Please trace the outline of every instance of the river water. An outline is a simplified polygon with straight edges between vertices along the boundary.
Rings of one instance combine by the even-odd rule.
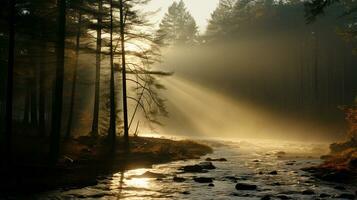
[[[217,142],[211,143],[214,149],[214,153],[203,157],[199,159],[180,161],[163,164],[155,165],[150,168],[135,169],[117,173],[100,179],[97,185],[78,189],[52,191],[34,196],[35,199],[124,199],[129,200],[172,199],[212,199],[217,200],[222,199],[260,199],[265,196],[269,196],[273,199],[337,199],[342,194],[354,194],[357,189],[357,184],[341,184],[325,182],[316,179],[308,173],[301,170],[301,168],[318,164],[322,161],[318,158],[326,149],[326,145],[317,145],[297,143],[281,142],[262,142],[258,143],[225,141],[223,144]],[[212,161],[216,168],[205,173],[182,173],[179,168],[186,165],[196,164],[205,161],[207,157],[214,158],[226,158],[227,162]],[[239,191],[234,188],[237,182],[257,185],[257,190],[249,191]],[[134,177],[140,175],[148,171],[162,174],[166,177],[160,178],[152,178]],[[193,180],[194,177],[206,177],[213,178],[214,187],[206,183],[198,183]],[[185,182],[173,182],[174,176],[185,178]],[[306,190],[310,190],[310,194],[302,194]],[[273,171],[277,171],[276,176],[269,173]]]

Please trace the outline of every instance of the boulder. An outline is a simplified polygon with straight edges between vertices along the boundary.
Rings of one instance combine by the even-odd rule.
[[[213,178],[205,177],[195,177],[193,178],[195,182],[202,183],[212,183],[213,182]]]
[[[189,165],[185,166],[181,168],[179,168],[185,172],[194,173],[198,173],[207,172],[199,165]]]
[[[257,188],[257,186],[252,184],[242,183],[237,183],[235,187],[237,190],[256,190]]]
[[[208,169],[206,170],[215,169],[217,168],[211,163],[213,162],[202,162],[198,164],[201,168],[202,166],[202,169]]]
[[[208,186],[212,187],[216,186],[212,183],[211,182]]]

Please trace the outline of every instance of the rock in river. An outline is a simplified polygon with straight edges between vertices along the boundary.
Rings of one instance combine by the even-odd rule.
[[[278,174],[276,170],[269,172],[270,175],[277,175]]]
[[[163,174],[156,173],[148,171],[140,175],[136,175],[129,177],[132,178],[154,178],[161,179],[167,177]]]
[[[173,179],[174,182],[183,182],[187,179],[184,178],[175,176]]]
[[[228,160],[225,158],[211,158],[209,157],[204,160],[209,161],[217,161],[224,162]]]
[[[355,195],[346,193],[342,194],[339,195],[335,197],[337,198],[344,199],[355,199]]]
[[[200,183],[212,183],[213,181],[213,179],[208,177],[194,177],[194,181]]]
[[[182,170],[185,172],[194,173],[198,173],[207,172],[199,165],[189,165],[185,166],[179,169]]]
[[[212,169],[216,169],[216,167],[211,163],[213,162],[202,162],[198,164],[200,166],[204,169],[209,169],[207,170]]]
[[[312,190],[308,189],[301,192],[303,193],[301,194],[306,195],[312,195],[316,193]]]
[[[237,190],[256,190],[257,188],[257,186],[255,185],[243,183],[237,183],[235,187]]]

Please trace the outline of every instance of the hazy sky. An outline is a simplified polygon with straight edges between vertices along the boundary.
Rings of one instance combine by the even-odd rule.
[[[208,19],[209,19],[211,14],[217,6],[219,1],[220,0],[182,0],[184,1],[187,8],[192,15],[196,21],[197,25],[199,26],[200,32],[204,32],[207,24]],[[175,0],[156,0],[152,0],[149,4],[145,6],[145,9],[153,11],[159,9],[161,9],[157,16],[153,17],[153,21],[159,23],[161,18],[162,18],[167,11],[168,8]],[[176,0],[178,3],[179,0]]]

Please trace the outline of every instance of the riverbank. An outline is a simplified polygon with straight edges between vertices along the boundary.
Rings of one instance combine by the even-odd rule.
[[[130,169],[145,167],[149,167],[154,164],[164,163],[179,160],[194,159],[213,152],[209,146],[192,141],[187,140],[179,141],[158,138],[138,137],[134,137],[130,138],[130,153],[128,154],[122,150],[123,142],[121,138],[117,138],[117,150],[114,154],[109,152],[109,146],[104,138],[81,137],[77,139],[73,139],[62,143],[63,150],[60,161],[55,167],[50,167],[46,164],[44,156],[44,149],[48,149],[46,141],[38,142],[38,139],[33,141],[29,138],[19,140],[15,163],[9,172],[1,170],[3,179],[0,183],[0,193],[32,193],[61,188],[65,189],[82,187],[96,184],[98,179],[108,174]],[[28,155],[36,155],[31,157]]]
[[[330,150],[331,150],[330,154],[322,156],[321,157],[324,161],[322,164],[304,169],[306,171],[313,173],[314,176],[318,178],[326,181],[339,182],[357,182],[357,139],[352,138],[345,142],[338,143],[334,143],[330,145]]]

